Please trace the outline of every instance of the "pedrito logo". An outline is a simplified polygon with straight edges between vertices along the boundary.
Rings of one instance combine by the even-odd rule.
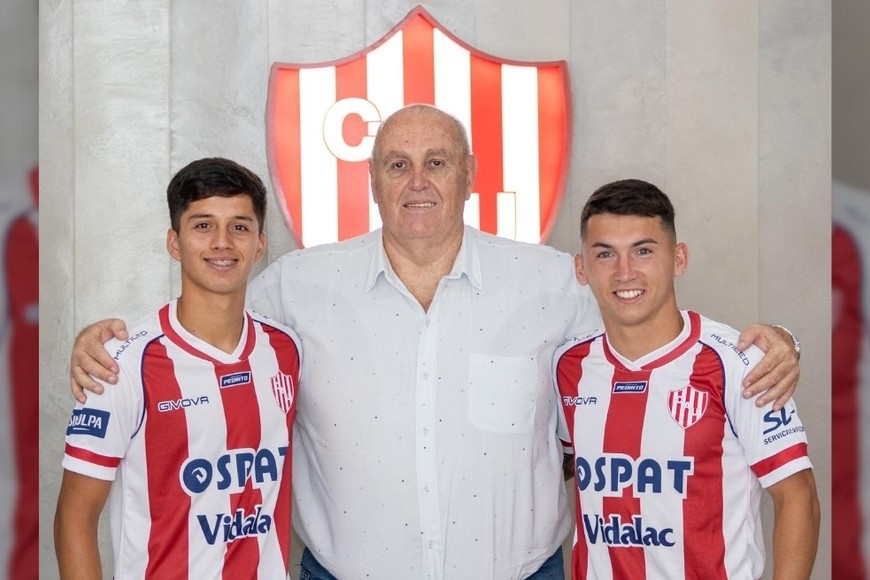
[[[250,384],[251,380],[251,371],[244,371],[226,375],[220,376],[220,388],[232,387]]]
[[[429,103],[452,114],[465,125],[480,168],[465,210],[465,222],[487,232],[535,244],[545,239],[554,223],[566,180],[571,142],[571,112],[566,61],[531,63],[506,60],[477,51],[444,28],[419,6],[381,39],[359,53],[331,62],[311,64],[272,64],[267,105],[267,146],[270,170],[280,208],[298,245],[304,247],[346,239],[376,229],[381,223],[377,206],[372,202],[367,163],[376,131],[383,120],[406,104]]]
[[[191,496],[203,493],[211,488],[232,493],[240,493],[249,481],[256,487],[278,481],[287,451],[287,447],[283,446],[274,450],[266,448],[256,449],[234,449],[220,456],[215,461],[205,458],[190,458],[183,464],[179,474],[182,488]]]
[[[99,438],[105,438],[110,415],[108,411],[86,408],[73,410],[66,433],[68,435],[87,435]]]
[[[629,382],[619,381],[613,384],[612,393],[643,393],[647,387],[647,381],[639,381]]]

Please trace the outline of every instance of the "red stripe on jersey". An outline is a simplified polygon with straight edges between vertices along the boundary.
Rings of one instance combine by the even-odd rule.
[[[267,116],[268,141],[274,145],[269,148],[273,178],[272,183],[282,189],[276,196],[279,202],[287,205],[285,217],[291,221],[296,215],[298,223],[291,224],[289,229],[291,233],[303,231],[301,204],[301,177],[302,173],[300,136],[298,131],[280,131],[276,127],[300,127],[301,118],[299,70],[288,67],[283,68],[276,64],[273,68],[271,78],[273,94],[269,100],[270,110]],[[281,74],[276,74],[276,67],[281,68]],[[301,247],[301,239],[296,239],[297,245]]]
[[[867,578],[866,566],[861,549],[861,532],[863,528],[859,481],[860,465],[858,413],[860,409],[859,398],[861,347],[865,330],[862,312],[862,269],[860,252],[854,240],[844,229],[834,226],[832,244],[833,333],[832,338],[832,449],[836,450],[832,456],[832,520],[838,523],[832,527],[832,578]]]
[[[97,465],[110,468],[115,468],[120,464],[121,458],[106,456],[92,452],[92,451],[66,444],[65,449],[65,454],[71,457]]]
[[[261,424],[258,400],[253,380],[246,383],[219,389],[226,422],[227,435],[226,446],[227,450],[246,449],[259,450],[261,441]],[[236,539],[228,543],[224,559],[223,577],[227,580],[248,577],[257,569],[259,558],[259,546],[257,536]],[[230,494],[230,514],[235,514],[238,509],[243,509],[243,518],[255,513],[258,505],[262,505],[262,494],[259,489],[253,487],[252,480],[253,474],[249,472],[244,489],[240,493]],[[248,360],[244,359],[236,363],[215,365],[216,380],[221,384],[221,377],[244,372],[251,373],[251,368]],[[249,339],[254,338],[255,330],[249,330]]]
[[[777,468],[795,459],[807,456],[807,443],[798,443],[783,450],[774,455],[756,463],[751,466],[753,473],[759,478],[769,474]]]
[[[337,157],[338,217],[338,239],[347,239],[369,232],[369,215],[368,167],[366,163],[358,162],[349,162]],[[353,97],[366,98],[367,94],[367,59],[363,58],[336,66],[336,101]],[[344,142],[351,146],[358,146],[369,130],[367,125],[359,115],[351,114],[345,119],[342,129]]]
[[[582,363],[589,354],[593,342],[591,340],[571,348],[562,355],[557,363],[556,374],[556,379],[561,397],[579,397],[579,383],[583,374]],[[579,488],[576,482],[576,466],[574,466],[574,478],[575,516],[577,540],[572,550],[572,562],[571,566],[573,578],[581,578],[585,577],[588,565],[588,548],[584,527],[582,521],[582,509]],[[574,425],[575,414],[573,406],[564,404],[564,399],[560,399],[573,451]]]
[[[176,578],[187,578],[191,575],[188,569],[189,556],[188,535],[191,500],[182,488],[179,479],[180,461],[188,456],[188,434],[185,412],[156,413],[156,401],[179,400],[183,396],[175,375],[174,363],[167,354],[166,347],[159,341],[154,341],[147,346],[143,355],[142,370],[142,382],[145,393],[146,415],[144,431],[148,480],[148,499],[151,518],[151,533],[148,539],[148,562],[145,576],[151,578],[168,578],[167,574],[170,570]]]
[[[617,362],[614,368],[614,374],[611,381],[611,390],[617,382],[647,382],[647,387],[641,392],[612,393],[607,415],[602,453],[623,453],[635,459],[640,457],[645,413],[649,392],[650,371],[630,371]],[[642,578],[646,576],[644,552],[643,547],[608,547],[610,556],[615,578]],[[641,515],[640,499],[634,496],[634,486],[624,488],[622,497],[605,497],[602,502],[604,513],[608,515],[619,514],[623,522],[631,522],[634,515]]]
[[[403,33],[404,91],[404,100],[405,104],[425,103],[434,105],[434,30],[422,15],[416,15],[408,24]],[[407,64],[413,62],[417,65],[412,67]]]
[[[286,415],[286,422],[290,444],[284,460],[282,472],[282,485],[278,496],[274,514],[275,530],[289,530],[291,526],[291,496],[292,466],[292,428],[296,407],[295,400]],[[272,327],[263,324],[263,329],[267,334],[270,345],[274,349],[281,372],[292,377],[298,387],[300,359],[296,344],[288,335]],[[284,561],[289,565],[290,547],[289,534],[279,534],[278,535]],[[299,396],[297,387],[295,396]]]
[[[480,220],[480,231],[497,232],[497,193],[504,190],[503,164],[502,121],[501,65],[472,54],[470,60],[471,90],[471,138],[478,163],[478,170],[473,189],[479,196]]]
[[[719,357],[713,349],[704,345],[695,359],[689,383],[694,389],[708,394],[707,406],[703,418],[685,429],[684,456],[695,458],[693,477],[689,477],[683,503],[684,555],[685,571],[691,571],[694,577],[709,579],[727,578],[724,562],[725,544],[723,525],[722,459],[723,455],[722,439],[726,428],[726,412],[724,401],[725,374]],[[697,337],[698,321],[696,317],[692,321],[692,334]]]
[[[15,533],[9,560],[9,578],[36,578],[38,574],[38,471],[38,438],[31,433],[39,420],[38,410],[39,402],[38,373],[35,369],[38,350],[38,243],[35,225],[26,215],[19,218],[10,228],[4,254],[4,271],[8,295],[7,313],[10,325],[9,357],[11,388],[16,395],[11,398],[15,465],[17,476],[17,490],[13,517]],[[36,179],[35,170],[30,177]]]

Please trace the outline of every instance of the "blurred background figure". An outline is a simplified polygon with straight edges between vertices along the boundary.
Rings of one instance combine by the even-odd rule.
[[[38,265],[37,218],[38,180],[36,166],[38,156],[37,97],[38,51],[37,2],[33,0],[12,0],[0,4],[0,261],[0,429],[0,579],[30,580],[38,578]]]
[[[20,179],[4,177],[0,202],[0,240],[2,244],[1,295],[4,308],[0,330],[0,453],[0,560],[2,578],[27,579],[38,577],[38,440],[35,433],[38,422],[38,254],[36,205],[30,199],[35,200],[38,180],[35,167],[29,173],[22,170]],[[10,184],[15,184],[15,189],[7,189]]]
[[[832,147],[833,194],[832,283],[832,512],[832,577],[846,580],[867,578],[870,537],[868,530],[868,510],[870,506],[870,327],[870,290],[867,279],[870,268],[870,69],[865,64],[870,52],[870,40],[866,33],[870,24],[870,4],[863,0],[846,0],[833,6]]]

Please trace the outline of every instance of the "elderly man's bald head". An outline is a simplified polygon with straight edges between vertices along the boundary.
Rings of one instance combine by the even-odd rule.
[[[427,116],[436,117],[449,121],[455,132],[455,140],[460,146],[463,153],[467,156],[471,154],[470,146],[467,132],[463,124],[455,117],[433,106],[426,104],[411,104],[393,113],[381,124],[375,137],[371,158],[374,162],[383,152],[381,147],[385,135],[392,131],[395,126],[399,126],[406,120],[411,117],[423,118]]]

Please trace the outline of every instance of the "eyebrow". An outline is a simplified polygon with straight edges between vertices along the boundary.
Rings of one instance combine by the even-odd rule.
[[[653,244],[658,245],[658,241],[652,238],[646,238],[632,243],[631,247],[636,247],[641,246],[647,244]],[[613,249],[613,246],[604,242],[596,242],[591,245],[591,247],[596,248]]]
[[[199,219],[211,219],[215,217],[215,214],[201,213],[198,213],[189,215],[187,218],[188,221]],[[253,222],[254,220],[253,216],[243,215],[235,215],[232,219],[249,222]]]
[[[394,150],[393,150],[382,153],[382,160],[390,160],[396,158],[406,158],[410,157],[407,151]],[[425,150],[424,157],[428,158],[434,156],[446,157],[450,155],[450,151],[445,148],[435,148]]]

